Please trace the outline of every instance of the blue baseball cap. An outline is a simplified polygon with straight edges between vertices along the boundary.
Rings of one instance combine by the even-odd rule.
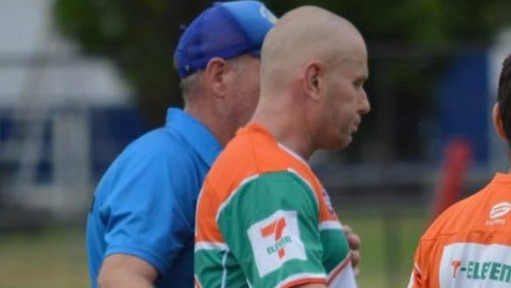
[[[210,59],[217,57],[228,59],[249,53],[259,56],[263,41],[267,33],[278,19],[262,2],[250,0],[241,1],[217,2],[199,15],[184,31],[179,40],[174,56],[174,64],[181,78],[188,76],[205,67]]]

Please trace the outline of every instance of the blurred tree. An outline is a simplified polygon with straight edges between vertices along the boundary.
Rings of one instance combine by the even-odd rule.
[[[183,23],[188,23],[205,7],[209,5],[210,1],[202,0],[175,1],[163,0],[56,0],[54,8],[56,24],[58,29],[77,42],[85,54],[107,58],[113,61],[122,75],[135,90],[135,102],[141,109],[147,121],[147,127],[162,125],[166,107],[183,105],[178,89],[178,77],[173,68],[173,54]]]
[[[475,0],[457,0],[451,1],[433,0],[359,1],[324,1],[324,6],[333,10],[353,21],[367,39],[370,56],[370,77],[367,87],[373,108],[372,112],[364,119],[364,126],[358,136],[362,141],[357,141],[349,147],[351,153],[341,153],[342,157],[359,162],[365,155],[375,156],[371,149],[377,148],[376,161],[416,161],[430,157],[431,130],[436,118],[434,90],[444,68],[448,66],[452,58],[464,54],[481,52],[491,44],[497,32],[511,23],[509,16],[511,2],[502,0],[479,1]]]
[[[433,85],[447,59],[460,50],[485,47],[499,28],[510,23],[511,0],[453,0],[449,1],[435,0],[396,0],[392,1],[370,0],[361,1],[353,0],[332,1],[326,0],[263,0],[277,15],[300,5],[311,4],[324,7],[346,17],[355,23],[367,40],[370,54],[370,70],[372,75],[368,84],[369,95],[373,98],[373,110],[361,134],[365,137],[374,138],[382,148],[381,157],[396,158],[389,147],[407,147],[409,143],[395,143],[403,140],[408,141],[415,136],[408,133],[420,133],[420,121],[430,105]],[[114,61],[120,71],[136,91],[136,102],[147,116],[149,127],[162,124],[165,107],[171,105],[177,106],[182,105],[177,83],[178,78],[172,67],[172,57],[182,24],[188,23],[201,11],[213,2],[205,0],[55,0],[55,16],[57,27],[66,35],[77,42],[85,53],[108,58]],[[420,147],[408,149],[398,149],[398,153],[409,153],[412,158],[421,153]],[[384,130],[400,125],[407,131],[395,135]],[[364,153],[357,145],[351,151],[361,151],[348,155],[358,158],[357,154]],[[403,106],[407,113],[397,113],[393,110]],[[410,117],[414,119],[401,119],[395,117]]]

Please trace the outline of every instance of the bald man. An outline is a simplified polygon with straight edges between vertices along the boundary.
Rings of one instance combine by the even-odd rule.
[[[261,56],[261,89],[259,102],[251,121],[237,132],[235,137],[221,154],[206,177],[198,202],[197,213],[195,253],[195,287],[301,287],[313,288],[336,287],[349,288],[357,286],[350,261],[350,250],[340,222],[324,188],[306,162],[317,149],[338,150],[349,145],[361,122],[362,115],[369,112],[370,105],[363,86],[368,76],[366,44],[359,32],[349,21],[321,8],[310,6],[303,6],[284,14],[264,40]]]

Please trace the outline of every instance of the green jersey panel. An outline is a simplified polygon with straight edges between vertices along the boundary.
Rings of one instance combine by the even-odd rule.
[[[219,213],[217,221],[227,244],[231,250],[232,258],[236,259],[239,267],[249,282],[255,287],[278,287],[280,282],[296,278],[327,278],[322,262],[323,256],[323,247],[318,226],[319,220],[318,201],[310,186],[301,178],[297,174],[289,172],[275,172],[261,175],[248,181],[237,191],[231,197]],[[235,271],[227,271],[227,277]]]

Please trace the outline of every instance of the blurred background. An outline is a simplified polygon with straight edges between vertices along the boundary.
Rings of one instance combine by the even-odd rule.
[[[89,287],[87,273],[83,232],[86,214],[96,184],[111,161],[134,138],[163,123],[166,106],[181,106],[177,72],[173,70],[172,55],[182,28],[213,1],[202,0],[0,0],[0,288],[47,287]],[[322,6],[350,19],[367,39],[370,62],[370,78],[366,86],[372,107],[352,145],[342,152],[333,153],[319,152],[313,156],[312,165],[327,188],[343,222],[350,224],[362,239],[362,272],[358,279],[360,287],[405,287],[412,265],[414,249],[418,239],[431,219],[452,202],[477,191],[498,171],[507,171],[508,163],[505,145],[497,139],[490,122],[501,62],[511,50],[511,2],[506,0],[394,0],[336,1],[320,0],[298,1],[262,1],[279,16],[289,9],[305,4]]]

